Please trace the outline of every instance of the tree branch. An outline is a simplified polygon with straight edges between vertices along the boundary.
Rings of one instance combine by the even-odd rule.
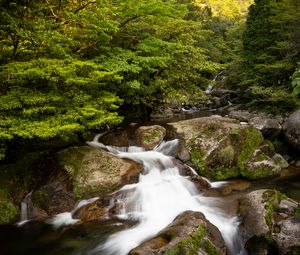
[[[55,18],[59,20],[58,16],[55,14],[48,0],[46,0],[47,3],[49,7],[51,13]]]
[[[132,21],[141,17],[142,16],[134,16],[132,17],[131,17],[122,22],[119,27],[123,27],[128,23]]]
[[[90,6],[91,5],[95,4],[97,1],[92,1],[88,2],[85,4],[74,10],[74,14],[75,14],[81,10],[85,8]]]

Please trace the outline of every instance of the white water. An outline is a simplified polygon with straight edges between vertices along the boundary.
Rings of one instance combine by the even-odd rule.
[[[56,215],[52,218],[48,220],[48,224],[49,223],[53,225],[55,229],[59,228],[63,226],[75,224],[79,222],[81,220],[77,219],[73,219],[73,214],[80,208],[85,205],[92,203],[98,199],[98,197],[88,199],[80,201],[71,212],[64,212]]]
[[[166,155],[172,155],[178,144],[177,140],[163,143],[152,151],[146,151],[136,148],[132,151],[130,148],[122,151],[115,147],[114,148],[98,143],[96,138],[90,145],[106,149],[115,154],[121,158],[129,158],[144,165],[144,172],[140,175],[138,183],[125,186],[117,192],[115,197],[111,200],[111,207],[118,203],[120,209],[117,216],[123,219],[128,219],[137,220],[139,223],[131,229],[121,231],[110,236],[106,242],[93,250],[90,254],[124,255],[147,239],[155,235],[173,221],[176,216],[187,210],[201,211],[211,223],[218,227],[232,255],[233,254],[244,254],[239,248],[239,242],[236,240],[239,222],[236,217],[230,217],[223,213],[219,206],[222,201],[216,198],[212,198],[201,196],[195,185],[190,181],[189,177],[180,175],[179,170],[174,164],[171,157]]]
[[[31,192],[27,194],[21,203],[21,212],[20,217],[21,215],[20,221],[16,223],[17,226],[21,226],[30,221],[29,219],[28,221],[28,210],[31,209],[27,207],[32,207],[32,203],[31,199],[32,191]]]
[[[210,94],[213,89],[214,86],[217,78],[219,78],[217,77],[223,73],[223,71],[221,71],[221,72],[217,74],[209,84],[205,91],[206,94]]]

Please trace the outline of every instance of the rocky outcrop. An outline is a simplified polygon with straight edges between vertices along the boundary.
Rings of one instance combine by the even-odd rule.
[[[282,127],[279,122],[279,121],[274,118],[268,118],[260,116],[258,116],[250,119],[249,124],[254,127],[261,131],[265,136],[270,137],[276,137],[281,132],[282,128]]]
[[[177,255],[200,254],[226,254],[226,247],[223,239],[218,229],[208,221],[202,213],[198,212],[186,211],[180,215],[167,227],[160,232],[154,237],[146,241],[132,250],[129,254],[132,255],[171,254]]]
[[[23,201],[27,203],[27,215],[28,219],[44,219],[55,215],[62,212],[70,211],[74,208],[76,201],[75,197],[72,191],[72,182],[70,177],[66,171],[62,170],[60,171],[55,171],[47,178],[46,183],[42,185],[38,188],[33,191],[25,201]]]
[[[237,121],[231,119],[218,116],[213,116],[170,123],[174,128],[179,136],[183,141],[180,149],[178,155],[187,148],[190,154],[190,160],[196,168],[199,174],[217,180],[221,180],[239,177],[244,177],[251,180],[275,176],[279,174],[282,168],[287,167],[287,163],[279,154],[275,154],[273,146],[271,143],[264,139],[262,133],[253,127],[242,125]]]
[[[253,127],[254,127],[259,130],[267,137],[276,137],[280,133],[282,129],[282,125],[280,124],[284,121],[283,120],[281,116],[270,116],[264,113],[258,113],[250,112],[246,110],[235,110],[230,112],[228,116],[231,118],[236,119],[243,122],[247,122]]]
[[[80,147],[72,147],[58,153],[59,163],[68,173],[72,178],[73,190],[77,198],[79,198],[94,195],[100,196],[100,197],[117,189],[123,185],[129,183],[137,182],[141,168],[138,164],[130,160],[125,159],[121,159],[103,150],[86,146],[82,146]]]
[[[107,215],[108,211],[107,204],[101,199],[99,199],[89,204],[83,206],[76,210],[72,215],[74,219],[80,219],[81,223],[91,221],[98,220],[103,217]]]
[[[300,151],[300,109],[291,114],[285,122],[283,128],[285,136],[288,142],[295,148],[299,151]]]
[[[142,126],[138,128],[135,132],[135,140],[137,145],[143,147],[147,150],[151,150],[156,146],[162,141],[166,134],[166,129],[163,127],[158,125],[154,125],[152,126]]]
[[[249,112],[250,111],[242,110],[233,110],[235,111],[231,111],[228,115],[230,118],[239,120],[240,121],[245,122],[249,122],[251,118],[253,118],[255,115],[254,114]]]
[[[250,254],[299,254],[294,252],[300,252],[300,219],[297,215],[299,208],[299,204],[295,201],[286,197],[277,191],[271,190],[258,190],[247,194],[245,198],[240,200],[240,212],[242,220],[241,227],[242,234],[246,242],[245,246],[249,253]]]
[[[107,194],[119,188],[124,184],[135,182],[137,181],[141,168],[138,164],[130,160],[121,159],[114,156],[103,150],[86,146],[79,147],[71,147],[60,152],[48,159],[48,164],[50,175],[42,179],[44,179],[23,201],[26,205],[26,216],[23,218],[39,220],[48,218],[60,213],[73,210],[78,199],[94,196],[104,197]],[[97,219],[106,212],[101,200],[95,202],[84,206],[75,212],[77,218],[81,219],[82,222]],[[47,168],[47,160],[43,163]],[[55,164],[49,163],[55,161]]]

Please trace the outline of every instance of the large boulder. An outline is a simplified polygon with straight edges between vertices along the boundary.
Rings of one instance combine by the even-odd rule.
[[[44,176],[42,181],[37,185],[32,192],[27,195],[23,201],[24,207],[22,219],[30,219],[39,220],[48,218],[60,213],[73,210],[78,199],[85,197],[98,196],[102,198],[109,193],[115,191],[124,184],[136,182],[141,169],[139,165],[131,160],[121,159],[103,150],[86,146],[72,147],[61,151],[38,164],[42,172],[46,171],[47,166],[48,176]],[[82,222],[97,219],[107,211],[103,205],[102,207],[103,199],[84,206],[76,211],[75,217],[81,219]],[[42,179],[40,175],[37,179]]]
[[[295,148],[300,151],[300,109],[291,114],[285,122],[283,126],[283,130],[286,138],[289,143]]]
[[[231,119],[218,116],[211,116],[194,119],[181,121],[169,124],[176,130],[178,135],[182,140],[181,147],[177,155],[181,155],[181,151],[188,149],[191,161],[196,168],[199,174],[217,180],[222,180],[231,178],[242,177],[252,180],[275,176],[279,174],[282,168],[287,167],[287,162],[280,155],[275,153],[274,149],[271,143],[265,140],[261,132],[253,127],[242,125],[238,121]]]
[[[281,132],[282,128],[281,124],[282,122],[282,117],[280,116],[270,116],[264,113],[258,113],[250,112],[246,110],[234,110],[229,113],[229,117],[243,122],[247,122],[252,126],[259,130],[267,137],[276,137]]]
[[[137,145],[143,147],[147,150],[151,150],[157,146],[164,138],[166,134],[166,130],[164,127],[157,125],[153,125],[151,126],[142,126],[138,128],[135,132],[135,140]]]
[[[243,122],[249,122],[251,118],[253,118],[255,115],[246,110],[234,110],[230,112],[228,116],[233,119],[236,119]]]
[[[280,193],[274,190],[257,190],[248,194],[242,199],[240,201],[241,228],[241,234],[246,242],[245,247],[248,251],[249,254],[297,254],[300,250],[300,219],[296,212],[299,211],[299,204],[295,201],[286,197]]]
[[[121,159],[103,150],[86,146],[79,147],[72,147],[58,153],[59,163],[69,174],[72,178],[73,186],[73,190],[77,198],[96,195],[101,197],[119,188],[123,185],[129,183],[133,183],[137,181],[141,168],[137,163],[127,159]]]
[[[186,211],[180,215],[167,227],[160,232],[154,237],[146,241],[132,250],[129,254],[132,255],[142,255],[167,254],[182,255],[197,254],[201,255],[208,254],[227,254],[225,243],[218,229],[208,221],[201,212]]]
[[[265,136],[270,137],[275,137],[281,133],[282,127],[277,119],[268,117],[261,116],[257,116],[250,119],[249,124],[254,127],[261,131]]]
[[[70,177],[65,170],[58,170],[60,171],[55,171],[48,176],[44,184],[35,189],[30,193],[26,197],[23,202],[27,204],[26,208],[27,210],[27,218],[30,219],[40,220],[45,218],[50,217],[62,212],[71,211],[74,207],[76,203],[75,197],[72,191],[72,182]]]

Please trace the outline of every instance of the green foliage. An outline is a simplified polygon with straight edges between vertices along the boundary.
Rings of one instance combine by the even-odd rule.
[[[250,101],[247,106],[263,111],[271,113],[282,113],[291,112],[296,109],[300,106],[299,100],[292,94],[290,93],[284,88],[273,87],[265,88],[257,86],[251,87],[251,91],[248,96],[249,96]]]
[[[25,62],[15,62],[7,65],[0,71],[2,94],[0,101],[0,110],[1,114],[0,131],[0,141],[3,152],[6,145],[10,141],[17,138],[47,140],[59,137],[64,140],[68,140],[76,134],[84,132],[88,129],[93,129],[101,127],[105,125],[115,125],[121,122],[122,118],[117,115],[116,111],[119,104],[123,101],[111,93],[105,90],[106,82],[107,78],[112,80],[117,79],[112,72],[101,71],[99,65],[91,61],[65,60],[41,58]]]
[[[201,100],[205,98],[203,91],[207,86],[211,78],[226,67],[227,62],[235,58],[236,34],[240,33],[238,27],[245,17],[245,8],[252,0],[238,1],[198,1],[186,0],[182,1],[146,0],[141,1],[125,0],[114,2],[105,0],[89,1],[60,1],[56,0],[38,1],[10,1],[4,0],[1,5],[0,16],[1,49],[0,58],[1,62],[0,73],[0,158],[4,157],[6,148],[11,146],[16,140],[41,141],[59,138],[67,140],[75,134],[81,134],[91,129],[96,129],[119,124],[122,120],[118,107],[123,103],[122,113],[141,112],[171,100]]]
[[[298,67],[295,71],[292,76],[292,80],[293,92],[295,95],[299,95],[300,93],[300,67]]]
[[[238,58],[234,59],[228,70],[229,76],[227,82],[231,87],[238,86],[242,90],[251,89],[252,95],[245,99],[250,102],[251,106],[262,110],[274,112],[290,112],[299,106],[297,96],[300,92],[297,78],[298,76],[296,67],[300,57],[300,36],[298,28],[300,24],[299,14],[300,8],[300,2],[297,0],[255,0],[254,4],[250,6],[244,31],[242,40],[243,44],[243,48],[235,48],[240,52]],[[289,95],[293,91],[293,95]]]
[[[14,220],[17,215],[18,211],[14,204],[11,202],[7,200],[4,200],[0,199],[0,224],[5,224],[9,223],[13,220]]]

